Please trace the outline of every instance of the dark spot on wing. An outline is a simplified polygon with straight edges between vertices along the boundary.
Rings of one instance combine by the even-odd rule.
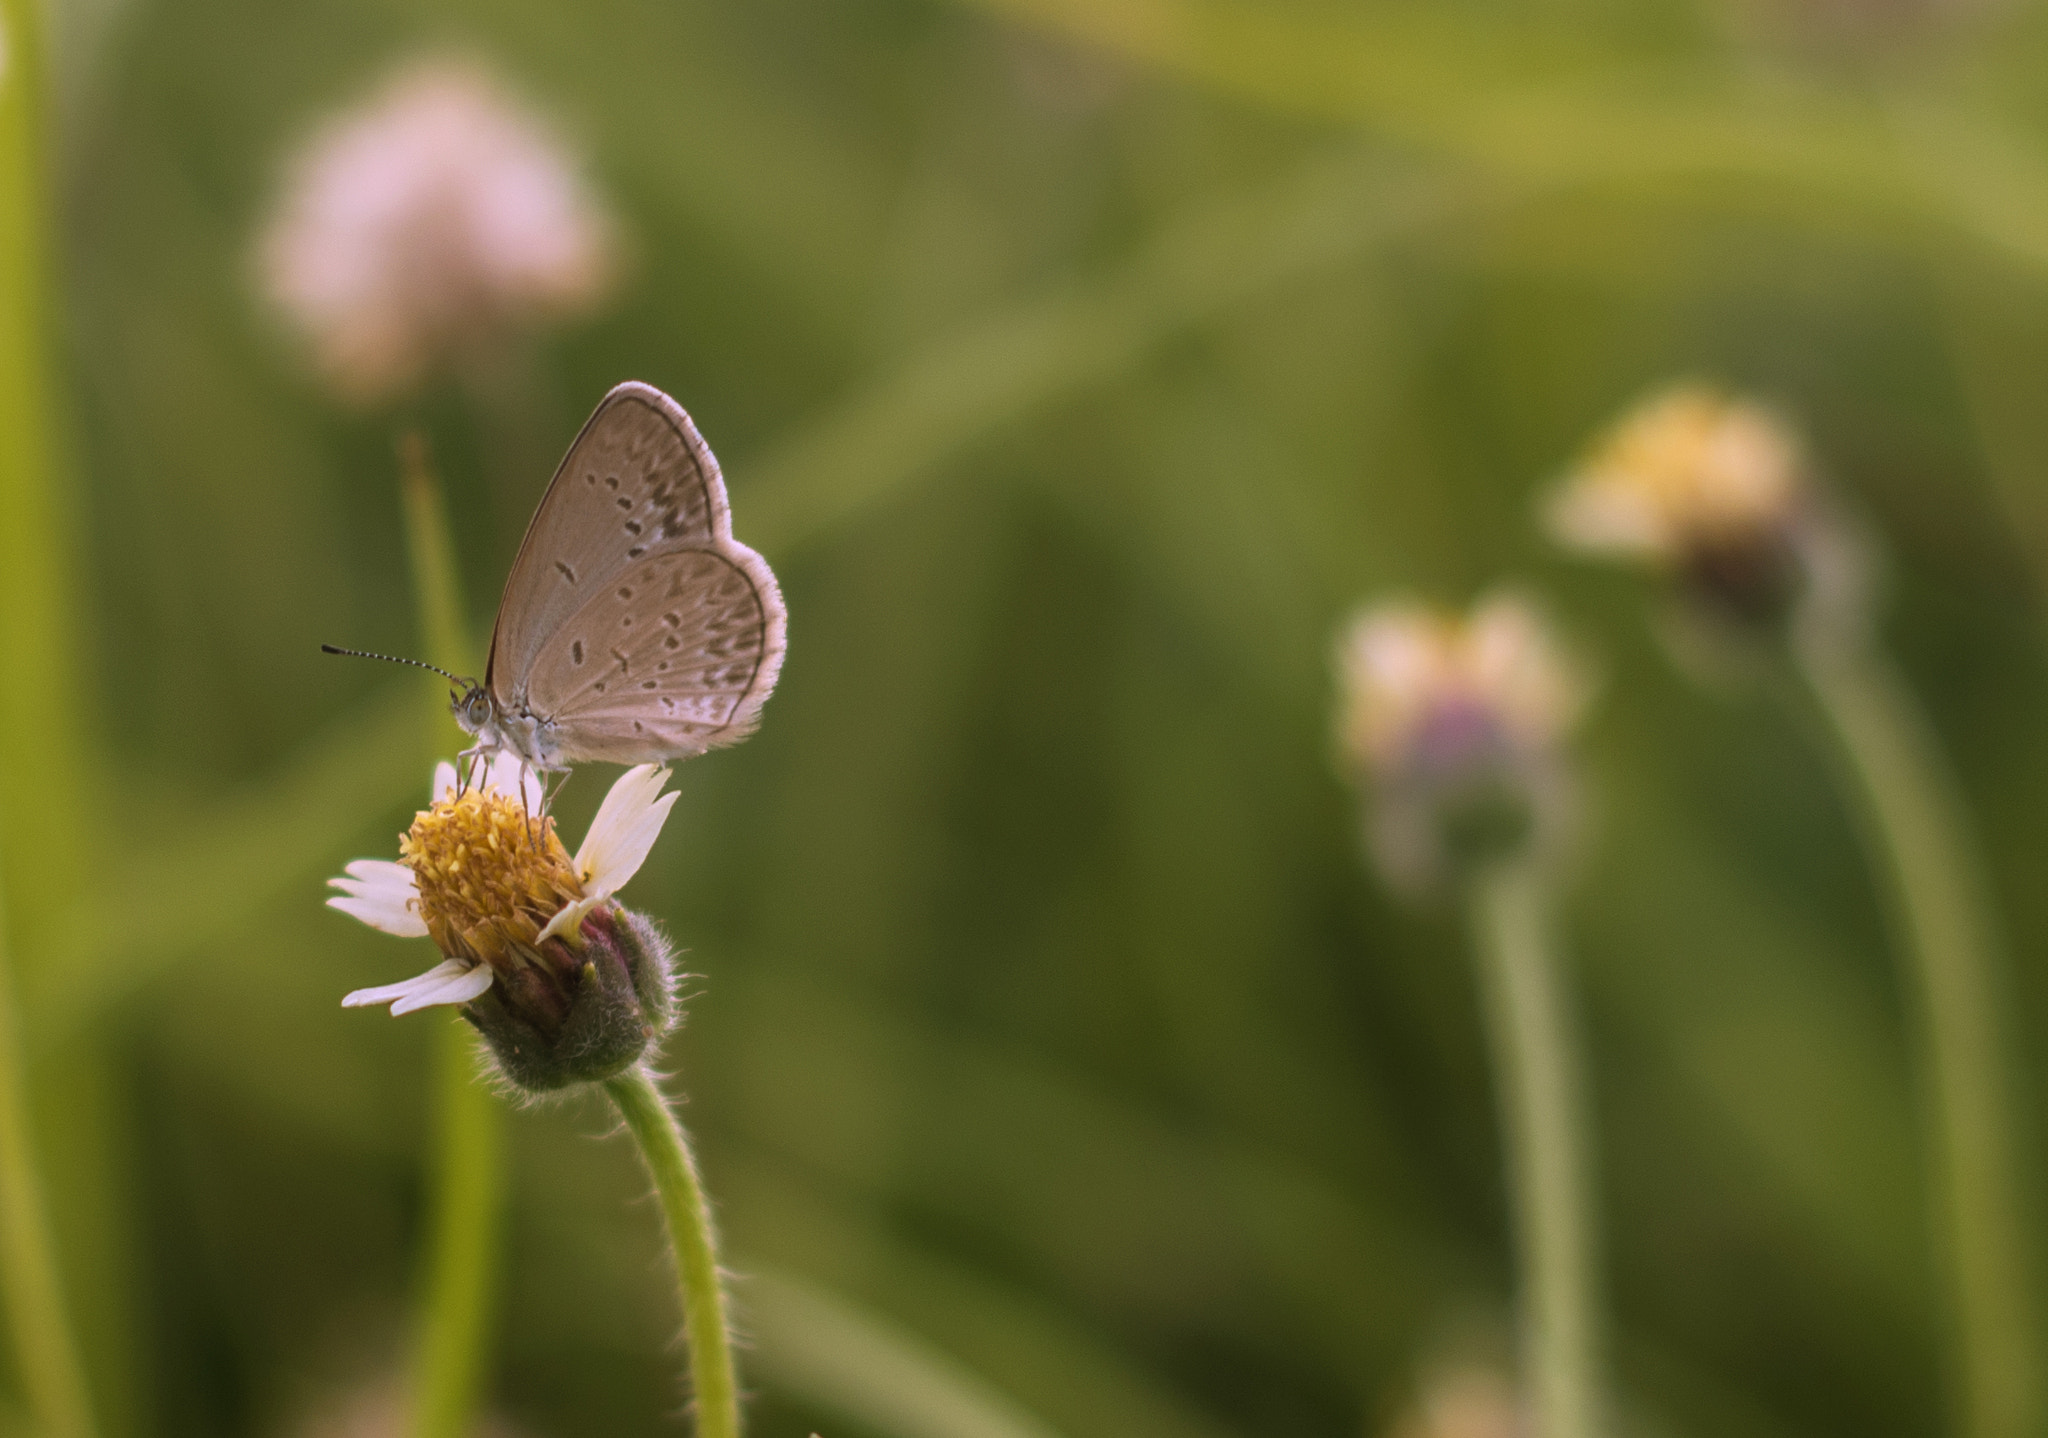
[[[625,530],[636,537],[642,534],[644,528],[637,520],[627,519],[624,523]]]
[[[584,661],[584,646],[580,638],[572,642],[571,650],[572,662],[579,667]]]
[[[609,489],[616,491],[620,488],[620,480],[615,476],[606,476],[605,483]]]
[[[628,558],[637,560],[646,552],[645,546],[637,546],[628,550]]]
[[[556,560],[555,566],[569,584],[574,585],[578,582],[575,572],[564,561]]]
[[[617,597],[623,601],[630,601],[633,597],[633,590],[629,587],[622,586],[617,592]]]

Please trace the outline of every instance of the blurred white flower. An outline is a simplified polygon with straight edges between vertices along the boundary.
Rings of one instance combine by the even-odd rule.
[[[1491,1368],[1461,1367],[1440,1372],[1430,1379],[1415,1406],[1389,1430],[1388,1438],[1527,1438],[1530,1430],[1512,1383]]]
[[[286,1430],[294,1438],[395,1438],[412,1431],[413,1404],[410,1384],[403,1377],[393,1376],[327,1395]],[[475,1419],[468,1431],[470,1438],[517,1438],[522,1432],[498,1414],[485,1414]]]
[[[1339,645],[1339,741],[1346,766],[1373,792],[1375,853],[1391,877],[1410,886],[1426,885],[1474,844],[1488,850],[1548,838],[1561,818],[1562,741],[1584,705],[1586,688],[1531,605],[1510,594],[1482,600],[1465,619],[1406,601],[1373,606],[1356,617]]]
[[[1595,445],[1591,454],[1553,497],[1546,517],[1556,538],[1572,547],[1678,565],[1697,552],[1741,544],[1779,532],[1791,521],[1801,490],[1806,463],[1797,439],[1777,417],[1756,403],[1731,397],[1703,384],[1687,383],[1661,393],[1629,412]]]
[[[305,335],[321,368],[346,398],[374,402],[413,386],[435,368],[462,363],[523,324],[587,311],[603,296],[613,271],[612,228],[565,147],[539,120],[512,103],[479,69],[438,60],[407,68],[359,108],[339,116],[311,139],[292,165],[289,184],[261,245],[262,274],[271,297]]]

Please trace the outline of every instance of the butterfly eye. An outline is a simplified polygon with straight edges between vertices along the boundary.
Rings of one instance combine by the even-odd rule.
[[[465,704],[466,718],[471,727],[479,729],[485,724],[490,715],[490,703],[487,695],[480,690],[470,696]]]

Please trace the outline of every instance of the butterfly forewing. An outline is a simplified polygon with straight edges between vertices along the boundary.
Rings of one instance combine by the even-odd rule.
[[[632,762],[683,757],[736,741],[751,732],[779,671],[784,643],[783,609],[775,581],[759,555],[727,539],[722,545],[650,554],[632,564],[542,642],[533,669],[528,698],[534,711],[552,718],[563,761],[605,760]]]
[[[683,548],[730,545],[730,520],[723,484],[716,462],[685,412],[664,394],[645,384],[627,383],[610,390],[573,443],[542,500],[508,576],[493,637],[487,677],[494,697],[502,707],[515,708],[528,698],[518,688],[534,671],[543,647],[574,616],[613,589],[622,574],[649,557]]]

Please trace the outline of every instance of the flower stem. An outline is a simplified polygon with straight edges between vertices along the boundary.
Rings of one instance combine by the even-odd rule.
[[[495,1274],[502,1192],[502,1123],[497,1100],[478,1077],[474,1038],[465,1023],[452,1017],[440,1025],[434,1041],[436,1132],[432,1226],[415,1358],[411,1433],[417,1438],[463,1438],[472,1431],[484,1378],[496,1285]]]
[[[711,1217],[686,1136],[646,1066],[639,1065],[603,1083],[638,1144],[661,1201],[677,1266],[695,1405],[697,1438],[738,1438],[740,1431],[737,1391],[723,1287]]]
[[[2008,1107],[2009,1063],[2000,1012],[2005,997],[1987,899],[1958,798],[1925,717],[1879,651],[1856,638],[1832,634],[1796,645],[1798,667],[1835,739],[1873,862],[1880,871],[1921,1015],[1923,1114],[1933,1164],[1937,1243],[1948,1268],[1960,1432],[1975,1438],[2038,1438],[2044,1418],[2040,1342],[2031,1263],[2020,1218],[2015,1131]]]
[[[7,1328],[13,1337],[17,1366],[40,1431],[52,1438],[91,1438],[94,1426],[84,1370],[74,1342],[46,1217],[28,1110],[12,969],[0,929],[0,1292],[4,1292]]]
[[[496,1264],[503,1193],[503,1117],[498,1099],[480,1082],[471,1032],[459,1019],[449,1018],[436,1035],[433,1061],[435,1118],[432,1218],[415,1356],[410,1433],[416,1438],[463,1438],[471,1432],[485,1378],[496,1286]],[[456,673],[468,672],[468,643],[445,502],[422,435],[409,433],[399,443],[403,497],[412,570],[424,644],[430,661]],[[429,674],[427,680],[424,739],[428,763],[447,756],[453,732],[443,681]]]
[[[1587,1180],[1588,1142],[1574,1034],[1550,942],[1547,883],[1531,859],[1513,859],[1482,869],[1470,881],[1468,897],[1507,1152],[1519,1265],[1522,1343],[1536,1438],[1598,1438],[1604,1424],[1600,1321],[1595,1294],[1595,1224]]]

